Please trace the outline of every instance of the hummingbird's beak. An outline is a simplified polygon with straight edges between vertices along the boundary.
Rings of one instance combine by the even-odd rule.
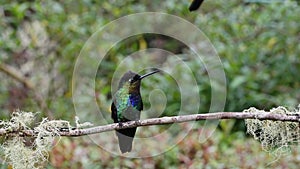
[[[139,79],[141,80],[146,77],[156,73],[160,71],[161,70],[156,69],[156,70],[149,73],[145,74],[141,76],[140,77]]]

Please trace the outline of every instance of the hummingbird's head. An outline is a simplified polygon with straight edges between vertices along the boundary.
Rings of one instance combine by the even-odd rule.
[[[123,87],[126,84],[132,88],[132,87],[134,88],[138,87],[138,88],[140,87],[140,83],[142,79],[155,73],[159,72],[159,70],[154,70],[156,71],[153,71],[144,75],[142,75],[142,76],[138,74],[131,71],[126,72],[122,77],[119,84],[119,88]]]
[[[123,87],[125,84],[129,86],[135,84],[140,83],[140,76],[137,74],[131,71],[129,71],[125,73],[122,77],[119,83],[119,88]]]

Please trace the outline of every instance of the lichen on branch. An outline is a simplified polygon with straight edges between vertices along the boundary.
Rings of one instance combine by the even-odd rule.
[[[7,121],[0,121],[0,127],[3,132],[10,133],[14,133],[14,135],[7,135],[5,142],[1,146],[4,152],[6,161],[9,164],[15,169],[26,169],[30,168],[35,169],[43,168],[43,164],[47,163],[48,155],[48,151],[52,149],[52,144],[56,138],[60,138],[60,133],[61,129],[70,130],[72,127],[68,121],[62,120],[49,120],[45,117],[36,127],[32,127],[35,119],[35,114],[31,112],[16,111],[12,113],[11,119]],[[31,139],[25,139],[23,131],[30,130],[31,135]]]
[[[299,122],[283,121],[262,120],[256,119],[245,119],[245,123],[247,128],[247,133],[251,134],[255,139],[260,141],[263,150],[270,152],[276,156],[280,156],[290,151],[290,145],[299,144],[300,140],[300,127]],[[299,116],[299,109],[292,111],[287,110],[285,107],[280,106],[276,108],[271,109],[269,113],[272,114],[276,114],[284,116]],[[246,113],[267,113],[263,110],[259,110],[255,108],[251,108],[243,111]]]

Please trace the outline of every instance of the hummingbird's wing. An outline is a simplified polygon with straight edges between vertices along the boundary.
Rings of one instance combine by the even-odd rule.
[[[141,100],[138,107],[136,108],[140,111],[144,110],[143,109],[143,104],[142,100]]]
[[[117,123],[118,121],[117,112],[116,105],[115,107],[114,102],[112,102],[111,107],[111,114],[112,112],[111,117],[114,121],[114,123]]]

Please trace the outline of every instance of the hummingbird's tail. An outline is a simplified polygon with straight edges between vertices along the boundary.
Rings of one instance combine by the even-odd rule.
[[[119,142],[119,147],[122,153],[130,152],[132,149],[132,144],[133,140],[136,130],[136,128],[127,128],[129,129],[125,129],[117,130],[116,132]]]

